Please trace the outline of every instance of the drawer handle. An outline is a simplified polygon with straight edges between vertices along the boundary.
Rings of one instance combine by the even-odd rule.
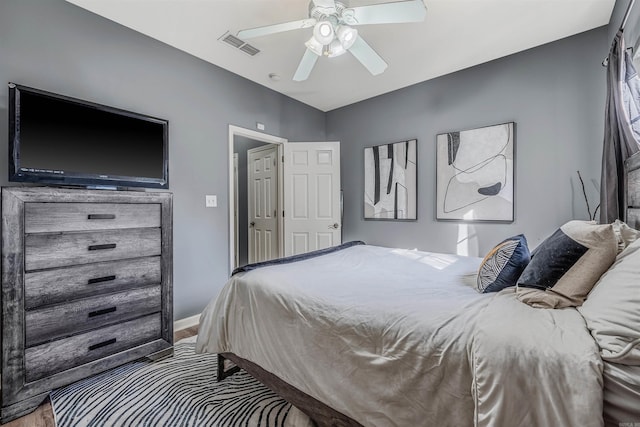
[[[113,338],[108,340],[89,346],[89,351],[95,350],[99,348],[103,347],[116,343],[116,338]]]
[[[108,244],[104,244],[92,245],[88,246],[88,251],[99,250],[112,249],[116,248],[117,243],[112,243]]]
[[[101,277],[88,279],[87,285],[88,284],[89,285],[103,282],[112,281],[116,279],[116,275],[109,275],[111,276],[107,276]]]
[[[88,317],[94,317],[98,316],[103,315],[114,312],[117,310],[117,307],[113,306],[115,307],[111,307],[94,311],[88,313]]]
[[[88,220],[106,220],[115,219],[117,215],[113,214],[88,214]]]

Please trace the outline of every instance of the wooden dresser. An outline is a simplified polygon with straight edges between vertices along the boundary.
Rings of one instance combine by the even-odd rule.
[[[625,197],[626,203],[625,222],[631,227],[640,230],[640,153],[637,153],[627,159],[625,163],[625,186],[626,190]]]
[[[168,193],[45,188],[41,187],[4,187],[2,193],[2,394],[1,419],[3,423],[32,411],[44,400],[50,390],[145,356],[161,357],[172,353],[173,334],[172,285],[172,195]]]

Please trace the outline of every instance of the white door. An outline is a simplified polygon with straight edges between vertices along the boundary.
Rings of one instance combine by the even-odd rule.
[[[339,245],[341,240],[340,183],[340,142],[314,142],[310,143],[294,142],[285,144],[284,149],[284,255],[288,256]]]
[[[248,262],[252,263],[270,260],[279,256],[278,221],[277,211],[278,203],[278,178],[277,145],[272,144],[248,150],[248,211],[249,215],[248,246]]]

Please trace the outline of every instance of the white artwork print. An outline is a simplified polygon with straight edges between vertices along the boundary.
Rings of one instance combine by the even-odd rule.
[[[513,201],[514,191],[514,149],[514,122],[464,131],[441,134],[437,135],[437,219],[488,221],[514,221]]]
[[[417,213],[417,139],[365,148],[364,156],[365,160],[365,178],[364,215],[365,219],[416,220]]]

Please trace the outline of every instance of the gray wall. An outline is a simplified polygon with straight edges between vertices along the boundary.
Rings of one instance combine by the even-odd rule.
[[[327,114],[327,139],[341,141],[342,179],[344,194],[344,240],[362,239],[371,244],[453,253],[458,250],[458,241],[466,239],[469,255],[483,255],[500,240],[514,234],[524,233],[533,247],[567,220],[588,218],[576,173],[579,169],[586,182],[592,209],[597,205],[604,120],[605,76],[601,62],[608,49],[607,28],[603,27],[578,35],[332,111]],[[511,224],[465,224],[435,221],[435,136],[440,133],[508,122],[516,121],[516,221]],[[363,147],[405,140],[418,138],[418,221],[409,223],[363,221]]]
[[[174,258],[175,318],[197,314],[226,281],[228,274],[228,123],[252,129],[257,121],[264,122],[268,133],[293,140],[342,140],[342,179],[345,205],[344,240],[363,239],[370,243],[456,253],[458,240],[469,235],[469,254],[482,254],[500,239],[524,231],[533,246],[567,219],[587,217],[575,172],[579,168],[586,179],[592,205],[596,204],[603,125],[604,69],[599,65],[608,50],[611,28],[603,28],[384,95],[325,114],[61,0],[1,0],[0,5],[0,82],[10,81],[170,120],[170,189],[174,194]],[[435,134],[511,121],[517,122],[516,221],[512,224],[473,224],[466,226],[434,221],[435,179]],[[413,138],[419,139],[419,221],[412,223],[366,222],[362,219],[363,177],[363,147]],[[7,91],[0,89],[0,185],[7,185]],[[219,208],[204,208],[204,194],[219,194]]]
[[[199,313],[209,299],[216,295],[227,279],[229,262],[228,241],[228,124],[253,129],[257,121],[264,123],[268,133],[293,140],[325,140],[325,114],[282,95],[61,0],[1,0],[0,5],[0,82],[13,82],[167,119],[170,123],[170,190],[174,195],[174,317],[178,319]],[[7,185],[7,89],[0,89],[0,185]],[[204,194],[218,194],[220,207],[213,209],[204,207]]]

